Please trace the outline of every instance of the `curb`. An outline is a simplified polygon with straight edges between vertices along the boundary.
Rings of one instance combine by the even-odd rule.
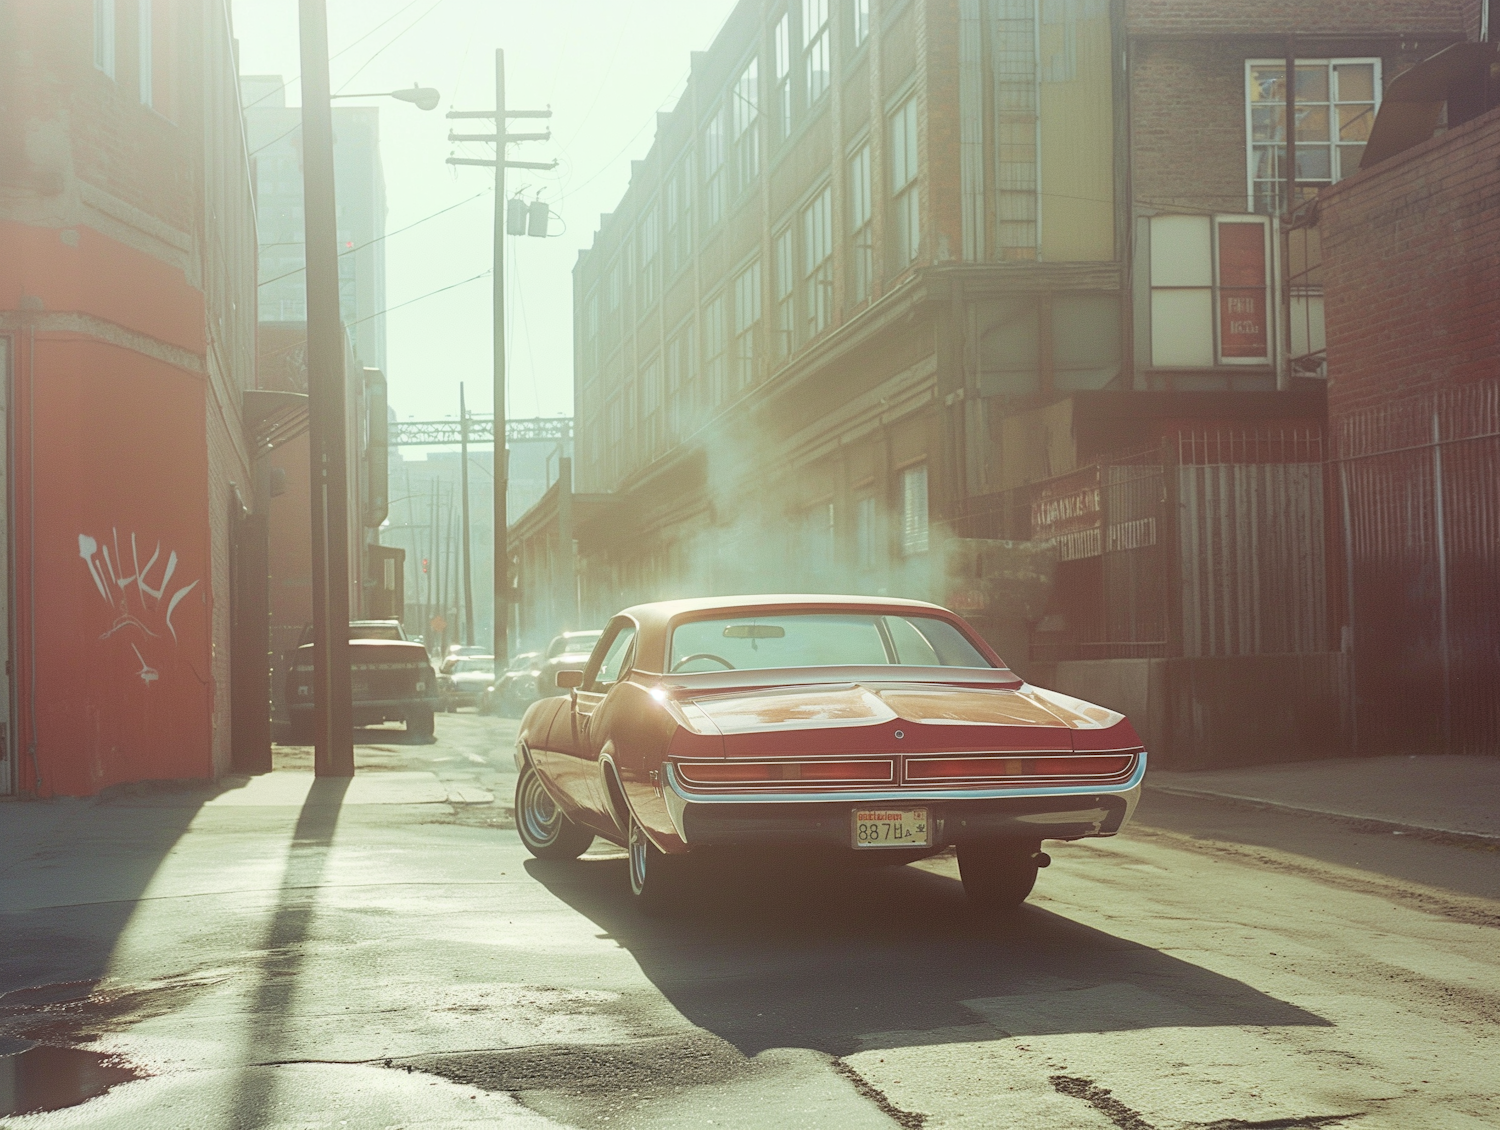
[[[1174,786],[1154,785],[1148,779],[1142,787],[1154,792],[1219,802],[1242,807],[1283,812],[1296,815],[1315,816],[1345,824],[1358,831],[1407,835],[1435,842],[1467,847],[1481,847],[1493,850],[1500,849],[1500,835],[1485,833],[1460,831],[1379,819],[1312,807],[1295,805],[1240,795]]]

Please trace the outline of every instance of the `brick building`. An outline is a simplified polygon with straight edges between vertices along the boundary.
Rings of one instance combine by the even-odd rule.
[[[0,368],[6,489],[0,544],[10,570],[3,600],[9,649],[0,695],[0,792],[80,796],[126,780],[214,777],[230,766],[235,545],[251,496],[250,448],[242,425],[242,393],[253,385],[256,247],[253,207],[236,83],[234,45],[224,5],[197,0],[149,6],[142,0],[5,0],[0,5]]]
[[[1320,539],[1284,592],[1265,589],[1248,568],[1204,577],[1255,624],[1209,624],[1226,603],[1206,588],[1182,587],[1202,607],[1186,607],[1165,582],[1193,570],[1192,531],[1167,545],[1168,513],[1111,511],[1101,458],[1160,464],[1211,457],[1237,466],[1285,460],[1311,506],[1324,422],[1321,291],[1310,277],[1284,295],[1279,283],[1287,49],[1296,52],[1300,196],[1353,172],[1387,80],[1402,67],[1477,31],[1477,0],[1371,0],[1332,5],[1164,0],[743,0],[708,51],[695,56],[687,89],[575,270],[575,486],[588,505],[569,508],[571,537],[560,537],[560,499],[518,524],[521,557],[582,575],[579,620],[598,620],[632,599],[690,591],[837,589],[925,596],[961,606],[1012,663],[1244,657],[1283,648],[1323,657],[1327,694],[1337,700],[1338,626],[1327,602]],[[1084,694],[1118,668],[1047,669],[1047,676]],[[1063,531],[1037,518],[1065,496],[1084,499],[1079,528]],[[1271,623],[1293,590],[1307,597],[1296,629]],[[1281,472],[1199,470],[1204,491],[1229,478]],[[1271,516],[1278,539],[1298,519],[1297,503]],[[1167,711],[1195,718],[1213,711],[1188,701]]]
[[[1402,76],[1390,93],[1405,113],[1380,122],[1383,160],[1320,197],[1311,220],[1321,247],[1321,268],[1327,295],[1329,415],[1337,446],[1343,541],[1350,566],[1347,581],[1355,715],[1362,750],[1500,753],[1500,612],[1494,595],[1500,591],[1500,252],[1500,68],[1493,44],[1472,43],[1442,52]],[[1449,128],[1430,137],[1439,121]]]

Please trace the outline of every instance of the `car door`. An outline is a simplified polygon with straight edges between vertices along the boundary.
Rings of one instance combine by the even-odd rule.
[[[579,805],[608,826],[613,825],[598,765],[600,746],[593,724],[594,716],[615,684],[631,670],[636,642],[636,626],[629,620],[623,618],[610,625],[596,646],[584,674],[584,683],[572,694],[570,703],[554,719],[549,736],[549,774],[561,789]]]

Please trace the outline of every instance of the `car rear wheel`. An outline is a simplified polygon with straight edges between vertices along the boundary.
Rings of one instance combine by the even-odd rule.
[[[535,857],[551,860],[567,860],[576,858],[589,848],[594,838],[593,833],[571,821],[561,810],[547,792],[535,770],[528,765],[521,774],[517,784],[515,807],[516,828],[524,845]]]
[[[1034,886],[1040,864],[1039,844],[1007,842],[970,842],[959,844],[957,852],[960,872],[965,893],[972,905],[983,911],[1004,911],[1016,908],[1028,897]]]
[[[415,737],[432,737],[435,731],[434,711],[429,707],[416,710],[408,714],[405,721],[406,733]]]
[[[630,816],[628,837],[629,878],[632,901],[648,914],[662,913],[674,905],[680,893],[683,858],[664,854],[652,844],[635,818]]]

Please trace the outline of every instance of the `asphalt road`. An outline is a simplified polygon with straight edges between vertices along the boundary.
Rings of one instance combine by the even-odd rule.
[[[395,731],[362,734],[355,782],[308,784],[305,751],[282,752],[278,774],[210,794],[145,793],[94,806],[0,808],[0,991],[0,1053],[41,1044],[112,1053],[102,1065],[130,1080],[69,1109],[0,1120],[5,1127],[573,1126],[578,1127],[1116,1127],[1125,1130],[1301,1126],[1495,1128],[1500,1117],[1500,854],[1179,797],[1147,795],[1135,826],[1119,838],[1048,847],[1055,861],[1022,911],[996,923],[968,913],[952,859],[856,874],[799,869],[709,875],[679,917],[645,920],[627,902],[624,855],[601,842],[576,864],[545,864],[527,857],[511,826],[513,721],[440,715],[435,744],[409,744]]]

